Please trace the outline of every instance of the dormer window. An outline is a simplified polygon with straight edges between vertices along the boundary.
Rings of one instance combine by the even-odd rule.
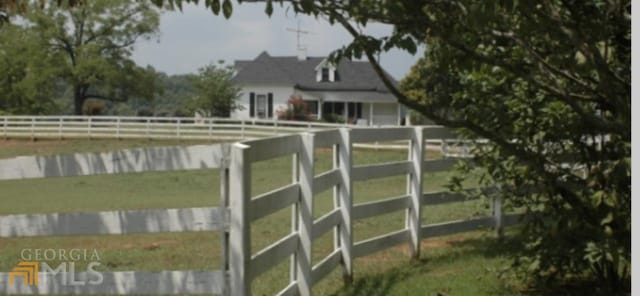
[[[338,81],[339,78],[338,75],[336,67],[334,64],[330,63],[325,59],[319,64],[315,67],[316,75],[316,81],[319,82],[333,82]]]
[[[327,67],[323,67],[321,70],[321,81],[324,82],[329,82],[330,80],[330,69]]]

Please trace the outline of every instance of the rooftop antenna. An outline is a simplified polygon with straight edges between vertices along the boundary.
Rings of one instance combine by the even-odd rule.
[[[296,33],[297,42],[296,44],[298,51],[306,49],[306,47],[301,44],[301,34],[311,34],[311,32],[304,30],[302,30],[300,24],[300,20],[298,20],[297,24],[297,28],[288,28],[286,29],[287,31]]]

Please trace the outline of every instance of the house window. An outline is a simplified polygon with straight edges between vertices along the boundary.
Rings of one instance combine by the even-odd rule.
[[[266,118],[267,116],[267,96],[263,94],[258,94],[256,98],[257,98],[256,103],[256,117],[261,118]]]
[[[329,68],[325,67],[324,67],[320,70],[322,71],[321,76],[321,80],[322,82],[326,82],[330,81],[329,72]]]
[[[257,94],[253,92],[249,92],[249,116],[252,118],[273,118],[273,93],[261,94]]]

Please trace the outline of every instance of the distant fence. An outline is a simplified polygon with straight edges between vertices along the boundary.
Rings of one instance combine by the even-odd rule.
[[[150,117],[94,116],[0,116],[0,138],[9,139],[19,138],[34,139],[136,139],[161,140],[196,140],[235,141],[256,139],[296,133],[332,129],[343,127],[359,127],[354,125],[332,123],[257,119],[246,120],[225,118]],[[449,142],[429,142],[431,149],[441,149],[443,153],[460,156],[469,154],[469,145],[464,145],[462,140]],[[370,143],[357,143],[356,147],[367,148],[400,149],[407,149],[407,141],[382,142],[377,141]],[[373,128],[386,127],[378,126]]]
[[[55,139],[74,138],[99,139],[167,139],[190,140],[239,140],[261,138],[284,134],[295,133],[315,129],[323,129],[343,127],[347,125],[330,123],[272,120],[263,119],[245,120],[225,118],[151,117],[92,116],[0,116],[0,136],[7,138],[51,138]]]
[[[413,257],[419,256],[421,239],[475,230],[484,227],[493,227],[500,231],[504,226],[518,222],[519,215],[503,213],[501,200],[494,197],[490,216],[435,224],[422,225],[422,210],[424,206],[466,201],[471,199],[464,194],[445,191],[423,192],[423,173],[449,170],[457,160],[453,158],[424,160],[425,144],[430,140],[443,141],[457,137],[448,130],[440,127],[415,127],[411,128],[345,128],[252,140],[234,144],[200,145],[185,147],[165,147],[132,149],[114,152],[77,154],[64,156],[34,156],[0,160],[0,180],[4,180],[157,171],[221,168],[221,207],[120,211],[110,211],[94,213],[61,213],[0,216],[0,237],[11,237],[197,231],[221,231],[221,269],[213,271],[171,271],[151,272],[133,271],[104,273],[105,280],[101,285],[65,286],[54,275],[47,275],[49,280],[39,286],[10,285],[8,272],[0,273],[0,293],[23,294],[37,293],[42,294],[194,294],[251,295],[251,281],[287,258],[294,258],[288,284],[278,295],[310,295],[312,286],[341,265],[346,278],[352,278],[354,259],[404,243],[409,243]],[[252,163],[293,154],[295,180],[290,184],[266,193],[255,195],[251,188]],[[250,251],[252,222],[288,207],[292,207],[293,229],[289,234],[255,254]],[[409,142],[409,160],[365,165],[352,165],[354,143],[405,141]],[[407,191],[404,195],[361,204],[353,204],[353,183],[397,175],[407,175]],[[406,228],[358,242],[353,242],[353,221],[397,211],[406,211]],[[330,231],[334,231],[334,250],[317,264],[312,266],[311,255],[315,239]],[[314,196],[333,188],[334,208],[318,219],[313,218]],[[332,148],[334,164],[328,171],[315,175],[314,153],[317,148]],[[488,194],[495,192],[496,188],[479,189]]]

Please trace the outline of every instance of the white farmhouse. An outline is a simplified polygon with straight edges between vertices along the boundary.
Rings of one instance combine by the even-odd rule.
[[[242,119],[260,118],[269,119],[277,117],[277,111],[287,109],[287,102],[292,95],[299,95],[306,101],[312,115],[319,120],[331,114],[341,117],[351,123],[362,125],[399,125],[405,112],[403,107],[384,85],[369,62],[342,60],[337,66],[329,63],[326,57],[308,57],[301,51],[298,56],[270,56],[267,52],[263,52],[252,61],[240,60],[235,62],[236,74],[233,81],[242,87],[242,93],[238,103],[243,107],[231,114],[231,118]],[[391,76],[387,74],[393,82],[397,83]]]

